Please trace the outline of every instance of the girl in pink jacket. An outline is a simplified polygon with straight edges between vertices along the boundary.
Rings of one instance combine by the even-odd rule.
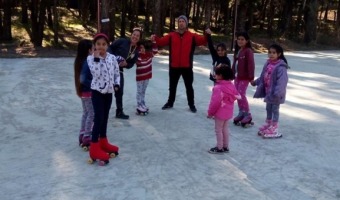
[[[208,110],[207,118],[214,118],[215,122],[215,130],[217,142],[217,145],[209,150],[209,153],[215,153],[219,154],[220,153],[229,152],[229,136],[228,121],[233,117],[234,101],[237,99],[241,99],[241,96],[236,89],[232,81],[235,77],[235,76],[231,68],[223,64],[222,64],[217,67],[215,74],[216,76],[216,83],[213,89],[211,98]]]

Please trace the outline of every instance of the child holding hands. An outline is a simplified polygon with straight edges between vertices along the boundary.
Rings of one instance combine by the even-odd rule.
[[[215,73],[216,83],[213,89],[211,98],[208,110],[207,118],[214,118],[215,122],[215,130],[217,142],[217,145],[209,150],[209,153],[220,154],[225,152],[229,152],[229,131],[228,124],[229,120],[233,117],[234,101],[241,98],[241,96],[236,89],[232,81],[235,77],[233,72],[231,68],[224,64],[220,64],[216,69]]]
[[[264,98],[264,102],[266,102],[266,111],[267,115],[266,120],[264,125],[259,128],[258,135],[264,138],[278,138],[282,137],[282,134],[278,132],[279,110],[281,104],[285,103],[286,90],[288,79],[287,71],[288,67],[287,61],[283,53],[283,48],[276,44],[274,44],[269,47],[268,52],[268,59],[264,66],[260,77],[253,81],[252,80],[250,85],[257,86],[254,98]]]

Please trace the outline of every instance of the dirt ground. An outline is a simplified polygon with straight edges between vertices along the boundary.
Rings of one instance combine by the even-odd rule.
[[[66,48],[41,47],[36,48],[28,42],[24,40],[20,42],[13,42],[12,44],[8,44],[0,43],[0,58],[19,58],[42,57],[46,58],[69,57],[75,57],[76,53],[76,44],[74,44],[66,49]],[[317,45],[312,45],[308,46],[286,40],[276,41],[265,38],[254,38],[252,41],[252,45],[255,52],[261,53],[266,52],[266,47],[273,43],[278,43],[284,47],[285,51],[296,51],[331,50],[337,50],[336,47]],[[209,54],[209,51],[207,47],[197,47],[195,53],[198,54]],[[167,49],[164,49],[159,52],[161,55],[165,55],[168,53]],[[230,54],[232,53],[230,50],[231,44],[230,42],[226,42]]]

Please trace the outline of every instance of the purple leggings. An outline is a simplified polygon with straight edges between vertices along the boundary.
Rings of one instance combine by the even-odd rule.
[[[246,96],[246,92],[249,84],[249,81],[247,80],[239,80],[237,77],[234,82],[235,86],[237,90],[241,96],[241,99],[237,100],[238,105],[240,113],[241,112],[249,112],[249,106],[248,101]]]

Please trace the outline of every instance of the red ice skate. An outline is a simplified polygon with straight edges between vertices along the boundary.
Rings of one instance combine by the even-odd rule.
[[[109,154],[110,157],[113,158],[117,156],[118,156],[119,147],[111,144],[109,143],[107,137],[103,137],[105,138],[100,138],[99,141],[100,146],[103,151]]]
[[[98,158],[99,162],[98,164],[101,166],[105,165],[109,163],[109,158],[110,158],[108,154],[105,151],[104,152],[100,146],[99,142],[91,142],[91,147],[89,151],[90,159],[88,161],[89,165],[90,164],[94,163]]]

